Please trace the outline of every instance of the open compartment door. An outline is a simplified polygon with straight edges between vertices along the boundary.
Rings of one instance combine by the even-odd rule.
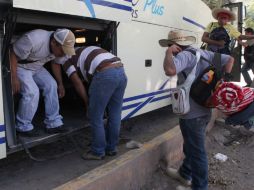
[[[0,74],[0,159],[5,158],[6,156],[6,129],[4,120],[3,103],[3,95],[2,78],[2,73],[1,71]],[[2,35],[0,33],[0,70],[2,71],[2,45],[3,41],[2,39]]]
[[[233,68],[231,74],[232,72],[233,77],[233,81],[240,82],[241,74],[241,69],[242,51],[242,47],[241,45],[237,43],[237,46],[235,46],[236,42],[234,40],[231,45],[231,53],[235,60]],[[241,2],[237,3],[232,3],[224,5],[223,7],[227,7],[236,14],[236,19],[235,21],[231,23],[234,27],[238,29],[238,31],[242,33],[243,11],[243,3]]]

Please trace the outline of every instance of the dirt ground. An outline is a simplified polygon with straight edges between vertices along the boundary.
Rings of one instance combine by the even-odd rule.
[[[46,190],[54,188],[87,172],[113,159],[111,156],[102,161],[84,161],[79,155],[89,149],[90,135],[90,130],[86,129],[76,134],[53,143],[41,145],[36,147],[31,150],[34,156],[41,158],[46,158],[49,160],[42,162],[37,162],[30,159],[25,152],[20,152],[9,155],[7,159],[0,160],[0,190]],[[247,133],[241,128],[237,127],[225,126],[217,123],[216,125],[207,136],[207,147],[209,159],[209,190],[254,190],[254,136]],[[121,135],[122,138],[119,147],[119,156],[129,150],[125,146],[126,142],[131,139],[144,143],[167,131],[179,123],[177,117],[171,113],[170,107],[166,107],[156,111],[133,118],[123,124]],[[152,176],[150,180],[141,190],[173,190],[179,183],[169,178],[159,167]],[[213,157],[217,153],[221,153],[228,156],[228,160],[224,162],[220,162]],[[52,158],[57,155],[60,157]]]
[[[207,137],[207,150],[209,161],[209,190],[254,190],[254,135],[245,131],[242,127],[237,126],[235,127],[222,125],[224,124],[217,123],[215,127],[211,130]],[[153,175],[150,180],[141,190],[173,190],[179,183],[171,179],[158,167],[157,171]],[[224,162],[219,161],[213,157],[216,153],[221,153],[227,156],[229,158]]]
[[[39,162],[31,160],[25,152],[20,152],[9,155],[7,159],[0,160],[0,190],[46,190],[51,189],[69,181],[115,158],[116,157],[107,157],[102,161],[86,161],[81,158],[81,154],[89,149],[90,137],[90,129],[84,130],[53,143],[41,145],[30,150],[34,156],[40,159],[48,159],[47,161]],[[121,138],[119,148],[119,156],[129,150],[125,146],[126,142],[131,139],[144,143],[165,132],[172,128],[178,124],[177,116],[171,113],[170,107],[166,107],[131,119],[123,123],[123,127],[121,131]]]

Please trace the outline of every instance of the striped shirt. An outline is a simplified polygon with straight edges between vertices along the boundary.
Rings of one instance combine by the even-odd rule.
[[[118,63],[122,60],[109,52],[99,47],[95,46],[89,46],[85,47],[81,47],[77,49],[76,50],[76,55],[73,56],[69,59],[66,58],[61,60],[57,59],[55,63],[62,64],[64,70],[68,76],[69,77],[75,72],[80,71],[84,79],[88,81],[88,75],[92,75],[95,73],[96,69],[100,64],[105,63],[111,62],[113,64]]]

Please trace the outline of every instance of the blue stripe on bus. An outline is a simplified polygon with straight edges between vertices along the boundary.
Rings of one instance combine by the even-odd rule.
[[[0,132],[4,132],[5,130],[5,125],[0,125]]]
[[[1,137],[3,138],[0,138],[0,144],[4,144],[6,142],[5,137]]]
[[[171,97],[171,93],[170,95],[163,96],[156,98],[153,99],[150,103],[158,101],[169,98]]]
[[[109,7],[123,10],[128,11],[132,11],[132,7],[124,5],[123,5],[116,3],[106,1],[102,0],[91,0],[92,4],[96,4],[98,5],[105,6]]]
[[[164,88],[168,82],[169,80],[170,79],[166,80],[163,84],[159,89],[160,90],[164,89]]]
[[[202,25],[188,18],[184,17],[183,16],[183,20],[184,20],[190,23],[203,29],[204,29],[206,28]]]
[[[145,102],[141,103],[138,107],[135,108],[137,109],[135,109],[122,119],[123,120],[125,120],[131,117],[132,116],[147,104],[154,98],[152,97],[148,98]]]
[[[125,106],[122,107],[122,111],[123,111],[134,108],[140,105],[142,102],[137,102],[139,103],[136,103]],[[160,96],[162,97],[155,98],[149,103],[151,103],[165,99],[170,98],[171,97],[171,93],[170,95]]]
[[[131,100],[136,100],[138,99],[147,97],[147,98],[144,102],[132,104],[127,106],[123,107],[126,111],[127,107],[129,109],[134,107],[137,106],[137,107],[121,120],[125,120],[131,117],[146,105],[152,101],[158,101],[166,97],[164,96],[160,98],[155,98],[156,95],[161,94],[168,92],[170,92],[170,89],[166,89],[162,90],[166,85],[169,81],[169,79],[165,81],[159,89],[159,91],[154,92],[140,95],[132,97],[126,98],[122,101],[124,102],[133,101]]]
[[[143,102],[139,102],[137,103],[136,103],[125,106],[122,107],[122,110],[126,110],[137,107],[138,106]]]
[[[135,96],[127,98],[124,99],[123,102],[127,102],[139,99],[148,97],[156,95],[166,93],[164,92],[168,92],[171,90],[169,89],[164,89],[166,90],[161,90],[154,92],[149,93]]]

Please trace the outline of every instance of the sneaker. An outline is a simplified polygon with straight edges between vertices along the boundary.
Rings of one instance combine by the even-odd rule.
[[[117,155],[117,151],[106,151],[105,155],[106,153],[106,156],[116,156]]]
[[[45,129],[46,133],[51,134],[60,133],[64,133],[69,131],[63,126],[65,125],[61,125],[61,126],[53,128],[47,128]]]
[[[38,137],[40,135],[38,131],[34,129],[33,129],[29,131],[17,131],[17,135],[24,137]]]
[[[253,126],[249,129],[246,128],[242,126],[239,128],[239,133],[243,135],[250,136],[254,135],[254,127]]]
[[[191,190],[191,188],[190,187],[178,186],[177,185],[176,190]]]
[[[252,126],[249,130],[250,132],[254,134],[254,126]]]
[[[97,155],[91,151],[87,151],[89,152],[83,154],[82,157],[84,160],[103,160],[105,156],[101,156]]]
[[[177,170],[173,168],[168,167],[167,169],[166,167],[166,171],[167,175],[174,179],[179,181],[180,182],[184,185],[187,186],[191,186],[191,180],[187,180],[182,177],[179,173],[178,170]]]

